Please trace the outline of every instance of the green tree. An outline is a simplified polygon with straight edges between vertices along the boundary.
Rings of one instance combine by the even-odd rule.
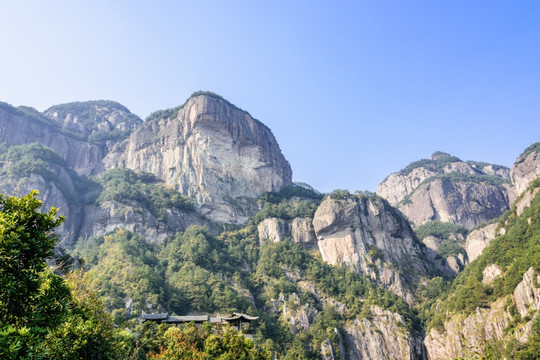
[[[49,329],[58,325],[67,309],[70,293],[63,280],[46,268],[45,258],[51,256],[57,239],[52,235],[52,231],[64,220],[54,208],[44,213],[38,211],[42,204],[37,198],[38,192],[34,191],[23,197],[11,197],[0,195],[0,359],[30,359],[39,357],[42,351],[42,339]]]

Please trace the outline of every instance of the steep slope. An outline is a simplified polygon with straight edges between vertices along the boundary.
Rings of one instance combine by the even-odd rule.
[[[469,229],[477,225],[497,217],[509,208],[509,204],[513,201],[514,195],[509,179],[509,170],[501,166],[470,161],[464,162],[457,158],[443,152],[435,152],[431,158],[418,161],[411,164],[399,172],[390,175],[378,185],[377,194],[385,198],[400,210],[417,226],[432,220],[437,220],[461,225]]]
[[[415,302],[414,293],[415,284],[419,283],[421,278],[432,277],[436,272],[428,261],[427,249],[417,238],[407,222],[398,211],[393,208],[382,198],[375,196],[338,194],[327,196],[318,208],[313,219],[313,224],[322,258],[327,262],[334,265],[343,264],[358,272],[366,275],[404,299],[407,303],[411,304]]]
[[[521,194],[529,185],[530,183],[540,175],[540,142],[537,142],[528,147],[518,158],[512,167],[510,172],[514,188],[517,195]]]
[[[148,173],[137,173],[128,169],[112,169],[95,180],[99,188],[96,200],[85,207],[85,216],[81,223],[80,235],[82,239],[104,235],[119,228],[123,228],[145,237],[147,241],[162,243],[164,239],[188,228],[193,225],[206,225],[212,229],[212,225],[208,220],[196,213],[192,201],[168,187],[160,180]]]
[[[102,131],[94,131],[89,124],[90,118],[85,121],[87,127],[84,131],[74,128],[80,118],[77,114],[66,114],[66,121],[61,121],[61,112],[45,112],[54,118],[48,117],[29,107],[14,107],[5,103],[0,103],[0,141],[12,145],[19,145],[37,142],[49,147],[62,156],[68,166],[80,174],[90,175],[107,153],[106,139],[112,135],[116,135],[116,139],[127,136],[127,132],[119,133],[114,125]],[[118,104],[112,109],[101,107],[102,117],[116,117],[118,126],[123,129],[123,124],[129,123],[131,128],[141,121],[126,109],[120,115],[117,111]],[[59,109],[65,105],[58,105]],[[96,129],[101,125],[96,124]]]
[[[245,112],[235,107],[217,95],[202,93],[191,97],[184,105],[178,108],[155,113],[125,141],[117,145],[103,161],[105,170],[120,167],[152,173],[182,194],[193,198],[196,206],[201,213],[216,221],[234,223],[245,223],[254,210],[253,200],[267,191],[279,190],[282,186],[291,184],[292,173],[289,165],[283,156],[274,137],[268,128]]]
[[[68,167],[62,157],[51,149],[37,143],[9,146],[5,144],[0,144],[0,186],[3,193],[11,195],[26,194],[33,190],[39,190],[39,198],[43,203],[43,209],[58,208],[60,214],[66,218],[58,230],[59,236],[62,241],[60,246],[71,246],[78,237],[79,229],[79,222],[82,217],[85,200],[80,194],[82,188],[88,188],[88,181],[80,177]]]
[[[540,197],[536,195],[528,207],[523,208],[519,215],[516,204],[503,216],[497,225],[503,234],[490,242],[486,249],[455,280],[449,293],[435,306],[425,343],[430,359],[444,359],[463,356],[475,351],[483,356],[532,359],[540,355],[539,348],[533,357],[523,357],[526,349],[530,349],[540,334],[540,327],[534,326],[540,306]],[[540,186],[540,179],[533,182],[526,192],[535,193]]]
[[[64,129],[87,139],[90,144],[105,144],[109,150],[114,143],[127,137],[131,131],[140,125],[142,121],[139,117],[133,114],[125,107],[117,102],[101,100],[97,101],[75,102],[53,106],[43,112],[44,115],[57,123]]]

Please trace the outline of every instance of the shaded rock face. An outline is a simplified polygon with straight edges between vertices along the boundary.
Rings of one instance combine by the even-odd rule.
[[[200,212],[215,221],[243,224],[253,214],[254,208],[249,199],[255,198],[268,191],[278,191],[282,186],[291,184],[292,173],[289,164],[284,158],[274,137],[269,129],[245,112],[234,107],[222,99],[207,95],[199,95],[189,99],[182,109],[172,116],[166,116],[149,121],[135,131],[127,140],[115,147],[103,161],[104,169],[123,167],[152,173],[183,194],[193,198]]]
[[[287,238],[291,239],[294,242],[306,247],[311,247],[316,246],[316,240],[311,219],[309,218],[296,218],[292,220],[286,220],[275,218],[266,218],[257,226],[260,241],[262,242],[266,241],[277,242],[283,241]]]
[[[404,320],[401,315],[384,310],[376,306],[372,306],[371,310],[372,316],[371,320],[356,318],[351,325],[344,329],[345,333],[344,337],[349,350],[348,354],[348,358],[352,360],[369,359],[424,359],[423,354],[421,341],[412,337],[405,329],[404,325]]]
[[[68,166],[80,174],[88,175],[96,168],[106,153],[105,149],[101,146],[87,143],[84,139],[79,138],[73,135],[63,132],[61,127],[53,122],[48,122],[39,117],[41,115],[36,110],[33,117],[24,114],[13,107],[8,106],[0,107],[0,142],[5,142],[10,145],[18,145],[36,142],[51,148],[63,157]]]
[[[345,264],[355,271],[368,275],[408,302],[413,304],[414,300],[411,289],[406,284],[418,282],[418,277],[431,275],[433,270],[427,259],[425,247],[416,237],[405,219],[380,198],[354,197],[338,200],[327,197],[318,208],[313,219],[313,223],[318,242],[318,246],[323,260],[331,264]]]
[[[540,175],[540,142],[532,145],[520,156],[512,167],[510,172],[512,181],[516,194],[517,195],[521,194],[529,185],[534,180]]]
[[[59,245],[63,247],[73,245],[78,236],[79,225],[78,220],[82,217],[83,211],[83,207],[77,199],[72,179],[68,173],[62,168],[58,166],[50,166],[50,169],[54,171],[58,176],[58,182],[48,181],[44,179],[42,175],[32,173],[28,178],[12,178],[5,176],[0,177],[1,189],[2,193],[10,195],[23,196],[36,189],[39,192],[38,199],[43,201],[42,210],[47,211],[52,207],[58,208],[58,214],[65,217],[64,222],[55,230],[58,235]]]
[[[509,178],[509,169],[504,167],[490,164],[463,161],[444,153],[437,152],[428,160],[422,160],[412,164],[402,171],[390,175],[378,185],[377,194],[387,199],[392,205],[396,206],[417,226],[431,220],[438,220],[457,224],[470,228],[499,216],[508,209],[514,198],[513,190],[510,185],[505,183]]]

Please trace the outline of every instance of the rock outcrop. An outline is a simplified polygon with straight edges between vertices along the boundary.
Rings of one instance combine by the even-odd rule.
[[[529,185],[534,180],[540,175],[540,142],[531,145],[520,155],[512,167],[510,172],[512,181],[516,194],[517,195],[521,194]]]
[[[371,359],[422,359],[423,355],[422,346],[420,341],[412,336],[406,331],[404,319],[401,315],[382,309],[376,306],[371,306],[371,319],[365,319],[355,318],[351,325],[345,328],[345,341],[349,350],[348,354],[348,358],[352,360]]]
[[[396,206],[417,226],[432,220],[438,220],[457,224],[470,228],[499,216],[508,209],[514,198],[514,193],[509,181],[509,170],[501,166],[474,162],[463,162],[457,158],[437,151],[429,160],[421,160],[411,164],[400,172],[388,176],[378,187],[377,194],[387,199],[392,205]]]
[[[467,236],[465,247],[469,261],[471,262],[481,255],[483,251],[496,236],[497,223],[492,223],[471,231]]]
[[[489,308],[478,308],[474,313],[467,316],[457,314],[451,317],[444,325],[444,330],[431,329],[427,335],[425,341],[428,357],[431,360],[456,358],[475,351],[485,351],[486,342],[493,340],[503,340],[508,341],[514,339],[522,343],[526,342],[530,333],[533,319],[537,316],[540,308],[540,288],[539,284],[540,276],[534,272],[532,267],[523,275],[523,279],[516,287],[511,297],[512,302],[516,307],[522,320],[527,316],[531,314],[531,320],[519,323],[513,332],[504,331],[512,321],[512,315],[509,311],[509,296],[499,299],[491,304]],[[500,275],[500,268],[492,263],[483,270],[486,283],[490,283],[496,277]]]
[[[130,112],[127,108],[120,104],[112,101],[88,101],[84,102],[76,102],[52,106],[42,114],[54,121],[66,130],[88,139],[92,142],[97,143],[101,140],[110,139],[113,134],[112,140],[118,141],[123,131],[129,132],[139,126],[143,122],[140,118]]]
[[[291,239],[294,243],[297,243],[305,247],[311,247],[316,246],[316,240],[311,218],[295,218],[291,220],[286,220],[275,218],[266,218],[257,226],[260,242],[269,241],[276,242],[283,241],[287,238]]]
[[[0,142],[4,142],[10,145],[19,145],[31,143],[40,143],[52,149],[62,156],[68,166],[80,174],[91,174],[92,172],[106,154],[106,150],[100,145],[87,143],[85,139],[68,132],[61,128],[58,124],[44,116],[35,110],[30,108],[23,108],[24,111],[6,104],[0,104]]]
[[[401,215],[381,198],[362,196],[351,196],[344,199],[335,199],[328,197],[324,200],[316,211],[313,223],[319,247],[323,260],[331,264],[344,264],[356,271],[367,275],[410,303],[415,302],[411,289],[407,284],[418,283],[419,277],[432,275],[433,270],[427,259],[424,246],[417,238],[407,222]]]
[[[181,193],[193,198],[200,212],[215,221],[244,224],[255,209],[249,199],[253,199],[268,191],[276,191],[285,185],[291,184],[292,171],[289,165],[283,156],[274,137],[268,128],[245,112],[233,106],[221,98],[214,95],[202,94],[190,98],[183,107],[159,113],[148,120],[125,141],[117,145],[103,161],[104,168],[124,167],[135,170],[150,172]]]
[[[168,236],[172,236],[178,232],[184,231],[191,226],[204,226],[207,222],[195,212],[184,212],[173,209],[168,209],[166,219],[161,221],[156,218],[152,213],[136,202],[134,202],[130,205],[112,201],[108,201],[99,206],[95,205],[90,205],[85,208],[86,215],[79,234],[82,239],[86,239],[93,236],[100,236],[120,228],[123,228],[142,236],[150,243],[162,243]]]
[[[36,189],[39,193],[38,198],[43,202],[42,210],[48,210],[52,207],[58,208],[58,214],[65,217],[64,222],[58,227],[57,232],[61,246],[70,246],[77,240],[79,228],[79,223],[83,213],[83,198],[79,193],[77,185],[80,181],[79,177],[73,170],[69,169],[61,157],[49,148],[39,144],[34,143],[25,145],[9,146],[3,145],[0,149],[0,189],[3,194],[19,196],[23,196]]]

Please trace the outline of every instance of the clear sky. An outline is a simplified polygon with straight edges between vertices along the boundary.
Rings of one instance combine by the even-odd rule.
[[[430,156],[434,151],[441,150],[466,160],[486,161],[511,166],[519,154],[530,144],[540,140],[540,1],[280,1],[233,0],[151,1],[55,1],[0,0],[0,100],[16,105],[28,105],[43,111],[51,105],[73,101],[108,99],[118,101],[143,118],[153,111],[178,106],[196,90],[208,90],[218,93],[270,127],[293,169],[293,180],[306,182],[324,192],[339,188],[353,190],[374,190],[382,179],[413,161]]]

